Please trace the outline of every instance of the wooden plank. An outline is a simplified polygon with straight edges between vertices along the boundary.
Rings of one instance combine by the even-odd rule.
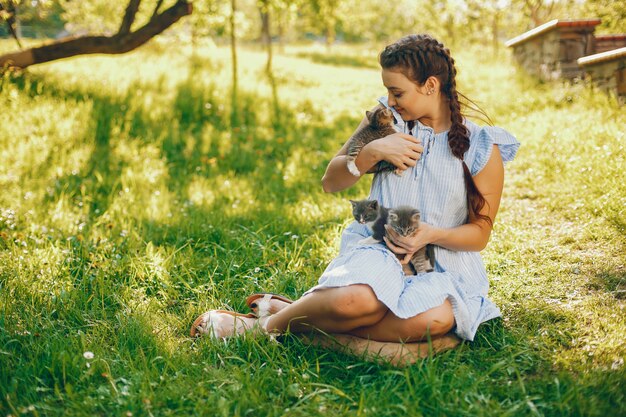
[[[604,52],[588,56],[582,57],[577,60],[578,64],[582,66],[593,65],[601,63],[601,62],[610,61],[626,57],[626,47],[621,48]]]
[[[626,95],[626,68],[622,68],[617,70],[615,75],[617,83],[617,91],[618,95]]]

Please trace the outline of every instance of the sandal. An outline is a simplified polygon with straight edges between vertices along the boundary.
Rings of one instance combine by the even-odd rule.
[[[284,302],[291,305],[293,301],[283,296],[277,294],[271,293],[257,293],[251,295],[246,299],[246,303],[251,310],[253,315],[258,318],[267,317],[277,312],[277,310],[272,310],[270,305],[270,301],[274,299]]]
[[[244,331],[249,330],[245,324],[238,329],[237,323],[238,317],[247,318],[257,318],[254,314],[250,313],[246,314],[223,310],[210,310],[197,317],[191,327],[190,334],[193,337],[199,336],[203,334],[208,334],[215,339],[221,339],[240,334]]]

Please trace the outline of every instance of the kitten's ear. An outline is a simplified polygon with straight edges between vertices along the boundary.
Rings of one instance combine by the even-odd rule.
[[[371,117],[373,113],[370,111],[366,111],[366,116],[368,120],[371,120]]]
[[[370,204],[370,207],[373,209],[377,209],[378,207],[378,202],[377,200],[373,200]]]
[[[388,215],[388,219],[393,222],[397,221],[398,219],[398,215],[394,212],[396,211],[390,211]]]
[[[420,220],[420,212],[416,210],[417,211],[414,211],[411,217],[412,221],[414,221],[416,222]]]
[[[353,207],[356,206],[356,201],[350,199],[349,201]]]

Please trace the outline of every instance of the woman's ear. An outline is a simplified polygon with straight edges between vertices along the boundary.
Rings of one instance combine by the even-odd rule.
[[[440,91],[441,84],[438,78],[433,76],[430,76],[426,81],[424,85],[426,89],[426,93],[427,95],[431,95],[435,93],[436,92]]]

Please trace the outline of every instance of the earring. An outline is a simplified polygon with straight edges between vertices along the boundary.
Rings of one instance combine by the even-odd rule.
[[[433,94],[434,92],[434,90],[430,90],[426,93],[429,95]]]

